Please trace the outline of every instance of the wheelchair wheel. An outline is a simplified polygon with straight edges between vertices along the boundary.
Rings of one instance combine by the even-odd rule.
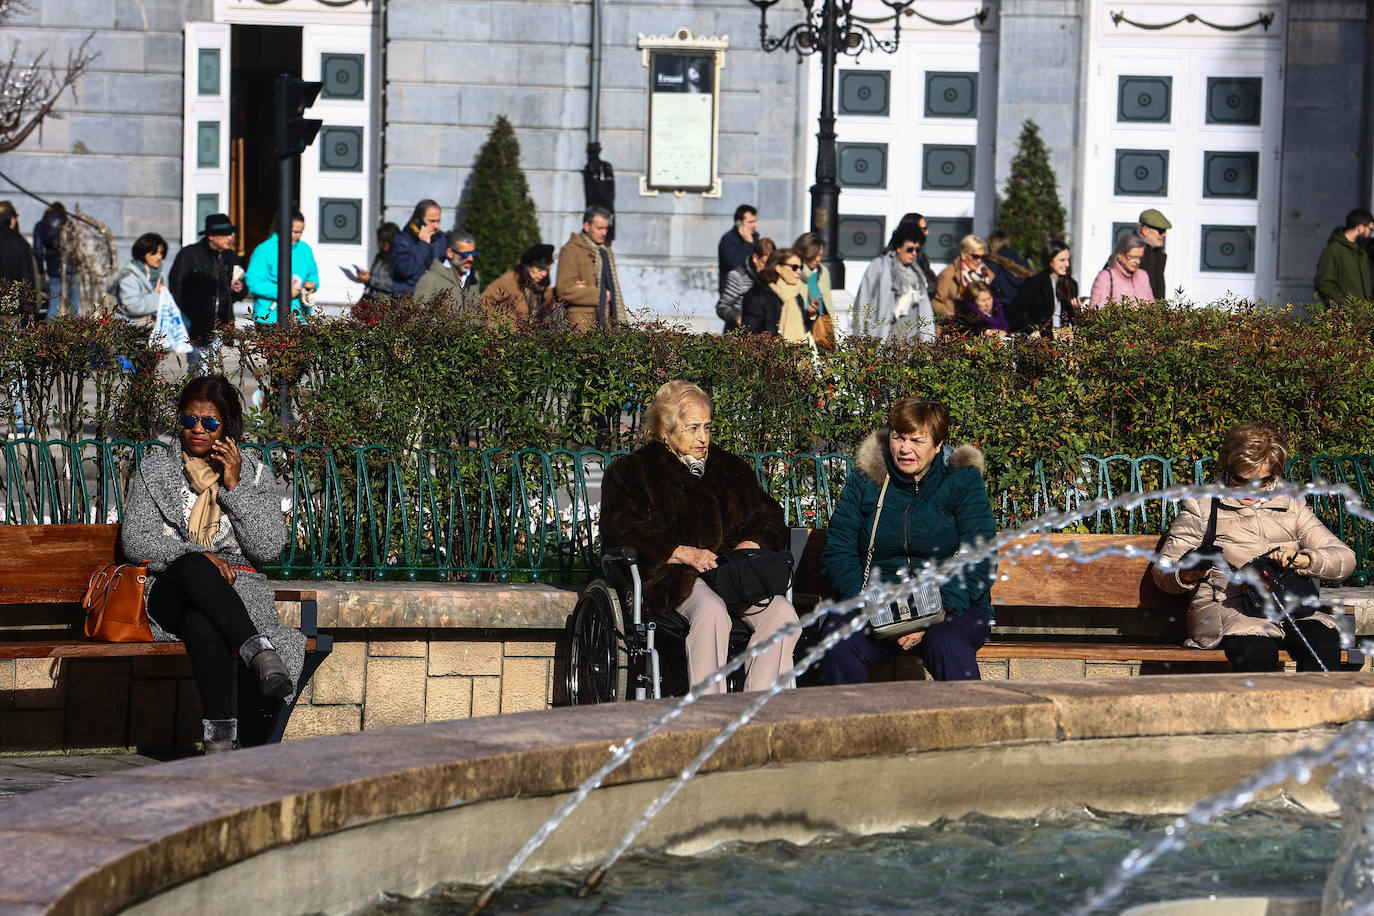
[[[620,635],[623,631],[623,618],[618,597],[604,582],[598,580],[593,582],[579,600],[568,623],[569,650],[566,674],[566,694],[570,705],[586,705],[627,699],[628,659],[626,648]]]

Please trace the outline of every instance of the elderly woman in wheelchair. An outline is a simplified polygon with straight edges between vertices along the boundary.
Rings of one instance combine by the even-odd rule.
[[[570,622],[573,652],[568,664],[571,702],[624,698],[630,691],[625,668],[643,668],[640,696],[677,693],[699,683],[727,661],[733,640],[743,636],[751,648],[798,618],[789,599],[778,593],[749,606],[729,606],[702,578],[726,551],[753,548],[785,550],[790,537],[779,504],[761,488],[749,463],[711,443],[711,404],[704,390],[680,379],[661,386],[645,414],[644,446],[609,466],[602,485],[601,539],[609,547],[603,563],[607,578],[592,584]],[[797,636],[795,631],[746,665],[744,690],[764,689],[790,669]],[[658,639],[664,632],[685,635],[685,676],[671,677],[676,647],[671,639]],[[628,601],[635,613],[627,625],[619,607]],[[725,692],[725,683],[717,683],[707,692]],[[643,657],[645,664],[636,667],[631,656]],[[638,619],[641,600],[647,619]]]

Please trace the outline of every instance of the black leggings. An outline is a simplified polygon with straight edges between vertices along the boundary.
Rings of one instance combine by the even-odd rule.
[[[1297,621],[1296,625],[1286,618],[1282,624],[1284,635],[1281,640],[1267,636],[1224,636],[1220,644],[1235,672],[1266,672],[1282,670],[1278,657],[1280,647],[1286,650],[1294,660],[1298,671],[1334,671],[1339,667],[1341,647],[1339,631],[1311,618]]]
[[[204,553],[194,552],[179,557],[157,576],[148,599],[148,615],[165,629],[181,637],[185,644],[206,719],[227,719],[233,717],[232,696],[235,662],[239,648],[258,632],[239,596]]]

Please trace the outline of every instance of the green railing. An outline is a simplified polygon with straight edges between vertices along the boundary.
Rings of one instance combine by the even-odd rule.
[[[246,444],[263,459],[282,481],[283,508],[291,537],[273,574],[286,578],[577,581],[594,569],[599,549],[599,483],[606,465],[624,452],[518,449],[432,449],[395,454],[378,446],[334,447]],[[116,522],[122,518],[123,498],[130,473],[148,452],[167,448],[166,442],[19,440],[0,442],[1,522],[18,524]],[[1015,527],[1045,511],[1072,510],[1097,499],[1205,480],[1211,459],[1085,455],[1066,467],[1035,463],[1029,488],[994,494],[1000,528]],[[771,453],[747,454],[763,487],[781,502],[789,526],[825,526],[853,463],[850,456]],[[1300,482],[1321,478],[1346,484],[1369,501],[1374,455],[1291,459],[1286,476]],[[1176,504],[1154,500],[1136,508],[1096,512],[1079,527],[1091,533],[1163,533],[1177,512]],[[1342,497],[1314,497],[1314,512],[1357,552],[1357,582],[1368,578],[1373,537],[1369,523],[1347,512]]]

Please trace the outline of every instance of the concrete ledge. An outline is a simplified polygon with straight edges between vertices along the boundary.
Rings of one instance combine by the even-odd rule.
[[[0,864],[0,913],[104,914],[145,900],[136,912],[343,912],[387,889],[410,893],[441,880],[485,880],[567,793],[664,708],[661,702],[535,712],[337,736],[167,764],[57,787],[7,802],[0,840],[8,851]],[[647,844],[687,852],[737,836],[799,838],[836,830],[875,831],[973,810],[1018,816],[1056,805],[1095,804],[1122,810],[1179,810],[1286,752],[1327,739],[1340,724],[1374,714],[1374,675],[1196,675],[1123,681],[881,684],[784,692],[732,738],[644,839]],[[736,695],[703,699],[653,737],[592,798],[532,865],[582,863],[599,855],[667,780],[752,698]],[[1320,778],[1296,790],[1306,803],[1321,806]],[[225,881],[237,888],[265,887],[260,899],[226,891]],[[873,792],[873,785],[901,785],[900,793]]]
[[[319,627],[324,630],[347,628],[419,628],[562,629],[579,596],[578,588],[524,583],[434,583],[385,581],[379,582],[344,582],[290,583],[299,588],[313,587],[317,593]]]

